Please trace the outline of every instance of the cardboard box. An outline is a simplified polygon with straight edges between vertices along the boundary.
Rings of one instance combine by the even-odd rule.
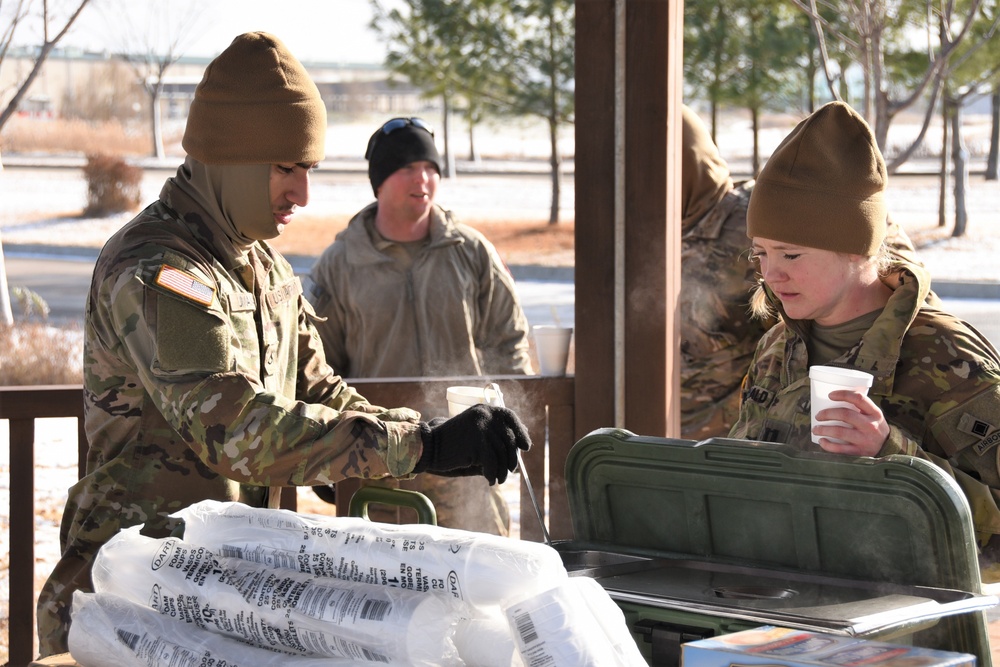
[[[65,653],[48,657],[31,662],[29,667],[82,667],[72,657],[69,653]]]
[[[732,667],[746,665],[765,665],[779,667],[974,667],[977,659],[973,655],[879,642],[848,636],[803,631],[771,626],[763,627],[682,644],[681,667]]]

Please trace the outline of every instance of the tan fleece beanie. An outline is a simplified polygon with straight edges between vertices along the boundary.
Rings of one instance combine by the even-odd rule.
[[[236,37],[229,47],[209,64],[195,92],[181,145],[190,156],[206,164],[218,165],[237,164],[316,163],[325,157],[326,108],[317,88],[302,65],[275,36],[262,32],[251,32]]]
[[[766,163],[754,185],[747,214],[747,235],[814,248],[865,256],[875,256],[886,235],[887,210],[884,199],[887,177],[884,161],[869,125],[849,106],[841,102],[832,102],[819,109],[799,124],[780,144]]]
[[[682,205],[682,231],[691,227],[723,200],[728,192],[734,188],[728,165],[722,157],[708,129],[697,114],[686,105],[682,105],[682,146],[681,159],[682,177],[681,181]]]

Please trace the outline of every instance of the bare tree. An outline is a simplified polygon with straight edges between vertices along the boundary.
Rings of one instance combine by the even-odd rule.
[[[962,110],[968,100],[991,89],[1000,75],[1000,65],[996,61],[996,55],[983,47],[987,45],[1000,46],[994,39],[998,24],[995,19],[977,27],[986,29],[985,34],[977,35],[973,47],[953,57],[945,74],[944,108],[947,116],[951,116],[951,152],[953,164],[955,220],[952,237],[963,237],[967,230],[968,218],[966,204],[966,195],[968,183],[968,152],[962,132]]]
[[[990,145],[985,176],[986,180],[1000,180],[1000,80],[994,86],[991,96],[991,134]]]
[[[829,34],[842,47],[851,49],[863,74],[863,100],[860,111],[872,124],[877,143],[884,151],[890,124],[896,115],[914,105],[918,100],[930,96],[923,123],[917,138],[887,166],[893,172],[909,158],[921,143],[932,118],[950,57],[967,37],[983,5],[984,0],[971,0],[967,3],[937,3],[927,0],[921,12],[917,3],[908,5],[910,19],[923,15],[929,30],[943,25],[947,28],[939,31],[940,43],[928,49],[923,71],[916,76],[912,85],[906,90],[895,81],[893,89],[898,96],[893,99],[886,73],[886,54],[894,42],[893,35],[900,35],[903,9],[901,3],[884,0],[848,0],[835,3],[836,10],[850,31],[824,18],[820,10],[821,0],[791,0],[810,17],[820,45],[821,62],[832,95],[836,100],[842,98],[831,74],[831,63],[827,48]]]
[[[38,45],[32,67],[22,81],[17,82],[14,94],[0,113],[0,131],[14,114],[41,70],[51,52],[70,29],[90,0],[76,0],[67,18],[61,20],[52,0],[41,0],[41,14],[37,17],[41,26],[41,44]],[[19,29],[23,27],[27,22],[36,18],[31,11],[37,4],[31,0],[17,0],[8,25],[3,27],[0,33],[0,67]],[[0,0],[0,9],[4,2]]]
[[[9,24],[0,24],[0,68],[20,29],[24,28],[29,22],[39,19],[41,30],[41,44],[38,45],[32,67],[23,79],[15,83],[13,95],[0,113],[0,131],[15,113],[41,70],[51,52],[70,29],[90,0],[76,0],[70,6],[68,17],[61,19],[61,14],[50,0],[41,0],[41,14],[36,16],[33,11],[38,5],[31,0],[16,0],[10,13],[0,13],[0,21],[9,16]],[[0,324],[13,325],[13,318],[2,251],[2,239],[0,239]],[[5,8],[3,0],[0,0],[0,11],[11,7],[9,2]]]
[[[152,153],[158,158],[166,157],[163,138],[161,100],[165,76],[169,68],[182,58],[185,48],[203,32],[197,29],[205,7],[205,3],[172,1],[152,3],[140,26],[136,13],[127,11],[127,7],[122,3],[109,4],[105,10],[109,15],[108,25],[114,26],[113,37],[119,46],[116,55],[130,66],[136,75],[149,100],[152,143]]]

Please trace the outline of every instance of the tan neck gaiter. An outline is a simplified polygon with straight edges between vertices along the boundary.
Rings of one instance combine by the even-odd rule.
[[[178,188],[202,207],[212,216],[236,246],[246,249],[256,241],[274,238],[279,234],[271,206],[269,188],[271,164],[225,165],[208,165],[188,156],[182,169],[178,170],[175,180]]]

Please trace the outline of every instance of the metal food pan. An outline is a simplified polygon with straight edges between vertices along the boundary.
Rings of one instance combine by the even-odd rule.
[[[614,599],[655,608],[672,609],[757,623],[860,636],[885,633],[898,628],[912,629],[947,616],[990,608],[998,603],[997,597],[958,590],[857,580],[799,572],[771,570],[751,566],[603,550],[570,542],[553,543],[571,576],[588,576],[599,582]]]

